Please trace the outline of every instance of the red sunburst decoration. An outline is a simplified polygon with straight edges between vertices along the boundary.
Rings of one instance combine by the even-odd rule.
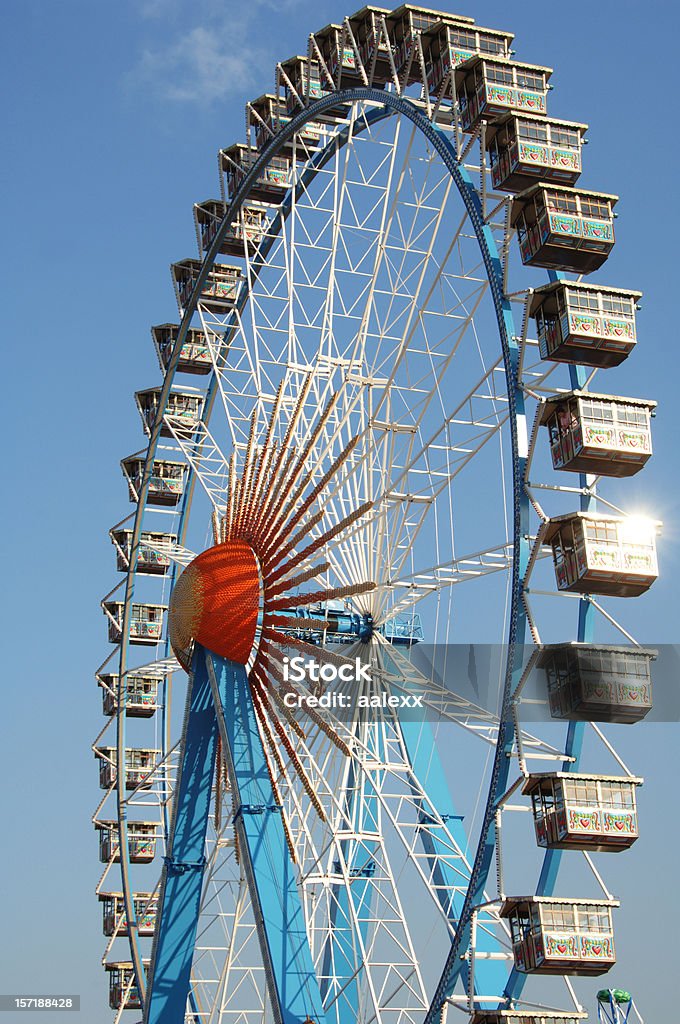
[[[321,459],[316,449],[339,396],[332,396],[301,448],[291,443],[312,384],[311,374],[302,388],[280,445],[273,440],[281,409],[283,385],[279,387],[262,446],[256,444],[256,411],[252,419],[241,472],[237,472],[235,452],[231,458],[226,512],[213,520],[215,545],[198,555],[181,574],[170,597],[169,632],[172,649],[184,669],[189,669],[194,641],[223,657],[249,666],[249,680],[253,704],[268,754],[272,784],[278,800],[276,777],[287,774],[278,743],[282,746],[320,815],[324,814],[280,717],[284,718],[292,734],[305,734],[283,701],[280,691],[290,687],[283,681],[283,649],[294,647],[322,662],[346,664],[348,659],[301,639],[300,630],[321,631],[329,625],[324,619],[299,616],[299,609],[373,591],[377,585],[372,581],[300,592],[299,588],[329,570],[329,561],[313,562],[314,557],[371,511],[372,502],[366,502],[324,531],[324,493],[355,450],[358,438],[354,436],[315,484]],[[317,713],[307,707],[304,712],[347,754],[346,745]]]

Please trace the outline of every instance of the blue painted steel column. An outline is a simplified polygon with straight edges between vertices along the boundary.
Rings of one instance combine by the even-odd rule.
[[[205,651],[204,656],[213,685],[213,693],[219,694],[218,718],[223,741],[223,750],[232,787],[235,804],[234,822],[239,843],[239,852],[247,879],[274,1016],[279,1024],[301,1024],[309,1018],[316,1024],[324,1024],[325,1017],[309,944],[293,865],[284,834],[279,805],[275,803],[265,755],[258,729],[245,667]]]
[[[172,1024],[184,1022],[198,920],[204,865],[204,850],[216,751],[217,723],[207,668],[201,650],[197,649],[193,661],[182,757],[170,847],[163,873],[157,934],[155,938],[151,977],[147,991],[144,1019],[145,1024]]]
[[[375,866],[373,859],[375,843],[365,842],[360,846],[361,859],[352,854],[352,840],[342,840],[340,850],[350,877],[349,894],[346,885],[333,885],[330,918],[330,934],[325,946],[322,970],[322,995],[325,1000],[330,993],[330,978],[336,979],[342,992],[337,1005],[340,1020],[355,1024],[359,1016],[359,992],[357,972],[357,954],[355,936],[357,929],[364,949],[366,947],[371,909],[371,887],[370,878]],[[377,797],[373,788],[360,794],[356,787],[360,782],[350,761],[345,797],[345,812],[357,832],[368,830],[377,831]],[[355,853],[360,851],[354,843]]]
[[[405,721],[400,722],[408,757],[413,773],[427,794],[428,800],[446,822],[449,833],[462,852],[468,849],[468,839],[461,817],[457,815],[429,721]],[[441,906],[452,924],[457,927],[463,906],[465,893],[461,891],[462,879],[450,862],[450,843],[427,828],[421,828],[420,838]],[[479,958],[475,964],[475,992],[484,995],[501,993],[506,981],[506,967],[504,961]],[[490,953],[501,953],[502,949],[494,935],[480,929],[477,933],[477,949]],[[468,987],[469,967],[465,961],[462,972],[464,983]],[[424,825],[428,824],[429,814],[427,808],[421,807],[420,812]]]
[[[469,842],[462,819],[457,813],[430,723],[426,718],[412,718],[411,713],[399,722],[412,775],[426,793],[429,805],[442,817],[452,838],[461,851],[468,850]],[[464,892],[460,891],[463,879],[450,862],[451,854],[449,842],[427,828],[421,828],[419,834],[439,902],[450,923],[457,928],[464,901]],[[475,965],[475,991],[483,995],[501,993],[506,983],[506,967],[502,961],[481,959]],[[493,934],[480,930],[478,934],[478,949],[485,952],[503,952]],[[421,798],[418,804],[423,826],[430,823],[430,813]],[[466,961],[462,968],[463,982],[468,986],[469,967]],[[417,686],[410,687],[403,681],[400,685],[405,691],[417,694]],[[419,797],[415,786],[410,783],[414,798]],[[392,672],[399,674],[398,666],[392,662]]]

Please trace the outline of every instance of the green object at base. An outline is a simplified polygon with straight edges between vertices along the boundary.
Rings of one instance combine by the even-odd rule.
[[[620,1004],[630,1002],[632,998],[630,993],[621,989],[614,989],[610,990],[606,989],[602,989],[597,992],[597,998],[599,1002],[609,1002],[611,997],[616,1003]]]

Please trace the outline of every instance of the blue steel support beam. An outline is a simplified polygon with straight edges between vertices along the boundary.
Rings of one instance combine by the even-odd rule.
[[[193,661],[182,757],[170,846],[162,877],[158,925],[154,946],[151,977],[148,985],[144,1017],[145,1024],[172,1024],[184,1021],[189,988],[204,869],[204,849],[216,752],[217,722],[205,659],[197,649]]]
[[[465,851],[468,847],[468,838],[461,817],[457,815],[429,721],[401,721],[401,729],[413,774],[427,794],[430,803],[446,821],[449,833],[460,850]],[[457,928],[463,906],[464,894],[461,890],[462,879],[451,863],[450,843],[446,837],[437,835],[431,828],[424,827],[420,831],[420,838],[440,904],[450,923]],[[475,991],[483,995],[502,992],[506,982],[507,970],[504,961],[479,958],[475,964]],[[501,945],[491,933],[477,929],[477,949],[489,953],[503,953]],[[462,973],[463,980],[467,989],[469,982],[469,967],[465,962]],[[427,807],[421,807],[421,813],[426,820],[429,816]]]
[[[430,722],[425,719],[412,718],[410,713],[399,722],[411,774],[409,783],[425,827],[432,819],[431,810],[436,810],[446,823],[448,832],[458,848],[463,852],[470,848],[462,817],[457,814]],[[451,863],[451,845],[447,836],[439,836],[432,828],[424,827],[420,829],[420,841],[426,855],[428,867],[440,906],[453,927],[457,928],[464,901],[464,894],[461,890],[464,878]],[[480,959],[475,965],[475,991],[482,994],[501,993],[506,983],[507,972],[504,963],[498,960]],[[491,953],[502,953],[502,947],[491,933],[479,929],[477,945],[479,950]],[[467,990],[469,982],[469,965],[464,962],[461,974]],[[409,687],[403,681],[399,687],[406,692],[417,693],[417,686]],[[412,780],[416,780],[427,795],[427,805],[422,799],[419,789]],[[392,672],[399,673],[398,666],[392,662]],[[389,660],[389,653],[384,653],[385,660]]]
[[[310,949],[293,865],[284,834],[280,807],[275,801],[244,666],[198,648],[207,667],[217,710],[217,719],[235,803],[234,821],[254,914],[272,1009],[277,1024],[303,1024],[306,1020],[325,1024],[325,1015]]]
[[[370,872],[375,849],[375,843],[362,843],[360,858],[356,856],[360,849],[348,839],[340,843],[340,852],[351,879],[349,889],[344,885],[336,885],[332,887],[329,937],[326,942],[323,959],[321,989],[323,1000],[333,994],[330,989],[331,978],[335,979],[342,994],[337,1002],[340,1021],[355,1024],[359,1016],[359,992],[357,969],[360,952],[356,945],[356,931],[364,949],[366,948],[371,907],[371,893]],[[374,791],[358,793],[362,781],[357,779],[352,762],[350,762],[345,797],[347,815],[359,832],[372,825],[377,831],[376,820],[377,798]]]

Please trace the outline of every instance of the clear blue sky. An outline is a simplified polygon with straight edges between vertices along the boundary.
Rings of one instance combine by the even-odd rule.
[[[243,103],[273,87],[275,61],[305,50],[308,33],[352,11],[338,2],[131,0],[23,0],[3,10],[2,92],[4,111],[2,178],[4,357],[4,458],[2,783],[0,993],[19,989],[82,993],[82,1024],[108,1022],[99,909],[93,894],[100,868],[90,816],[99,796],[90,745],[103,720],[93,672],[109,651],[98,601],[116,582],[107,529],[129,511],[117,461],[142,444],[132,393],[159,380],[148,327],[176,317],[168,263],[195,253],[191,204],[216,194],[216,151],[243,137]],[[635,605],[636,633],[645,643],[677,642],[680,516],[678,482],[677,200],[673,185],[680,156],[672,119],[680,23],[671,3],[579,0],[561,4],[442,0],[441,7],[471,15],[482,24],[515,31],[518,58],[556,67],[550,113],[590,123],[584,186],[619,193],[618,245],[607,266],[607,282],[644,290],[638,351],[617,373],[617,392],[658,399],[654,458],[644,473],[625,484],[626,505],[650,510],[666,523],[659,549],[662,577],[646,598]],[[642,803],[643,836],[630,854],[616,859],[607,877],[625,904],[619,916],[619,945],[624,967],[615,980],[634,989],[649,1023],[668,1013],[677,939],[677,815],[670,781],[677,775],[678,725],[655,725],[622,732],[621,751],[647,780]]]

